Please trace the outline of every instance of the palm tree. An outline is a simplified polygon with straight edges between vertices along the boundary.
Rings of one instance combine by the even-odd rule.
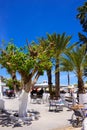
[[[64,32],[62,35],[54,33],[55,34],[49,35],[51,34],[47,34],[48,38],[48,39],[50,42],[52,46],[53,54],[53,56],[55,60],[55,86],[56,90],[55,91],[57,99],[59,95],[60,97],[60,74],[59,70],[60,58],[61,54],[64,53],[65,50],[71,45],[70,42],[71,36],[66,36],[66,35]]]
[[[49,43],[48,39],[42,38],[40,38],[38,39],[42,48],[46,51],[46,55],[49,59],[52,63],[52,61],[51,58],[52,60],[52,50],[50,42]],[[52,95],[52,67],[46,69],[48,80],[48,84],[50,96],[51,99]]]
[[[83,47],[77,47],[73,49],[69,52],[68,51],[64,57],[62,57],[61,61],[61,65],[60,69],[63,71],[68,71],[66,70],[70,71],[73,71],[75,74],[78,80],[78,93],[84,93],[85,91],[83,78],[84,74],[84,68],[87,67],[86,57],[85,52],[85,46],[81,46]]]
[[[79,19],[82,26],[84,32],[87,32],[87,2],[85,2],[83,6],[78,7],[77,11],[78,10],[77,18]]]
[[[81,26],[82,24],[83,31],[87,34],[87,2],[85,2],[84,5],[77,8],[78,12],[77,17],[77,19],[79,19]],[[80,45],[83,46],[81,45],[86,44],[86,47],[85,54],[87,54],[87,35],[81,34],[82,33],[78,33]],[[84,71],[85,76],[87,76],[87,69],[85,66]]]

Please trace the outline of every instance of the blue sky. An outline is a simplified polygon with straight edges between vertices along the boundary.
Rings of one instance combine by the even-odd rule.
[[[72,43],[78,41],[78,32],[81,32],[82,30],[79,20],[76,19],[77,9],[79,6],[83,5],[84,2],[86,2],[86,0],[0,0],[0,43],[3,38],[5,41],[9,41],[10,39],[14,39],[15,44],[18,46],[22,46],[26,44],[26,38],[30,42],[34,40],[35,42],[38,37],[46,37],[46,34],[47,32],[51,34],[55,32],[61,34],[65,31],[67,35],[73,35],[73,37],[71,41]],[[67,84],[67,75],[66,73],[62,73],[61,76],[61,84]],[[5,70],[0,70],[0,75],[2,75],[8,77],[10,77],[9,76]],[[76,77],[71,74],[71,84],[75,83],[76,81]],[[40,82],[44,80],[47,80],[46,75],[42,77],[40,77],[38,82]],[[54,81],[54,75],[53,77],[53,83]]]

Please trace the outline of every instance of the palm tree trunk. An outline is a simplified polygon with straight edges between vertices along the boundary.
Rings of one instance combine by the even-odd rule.
[[[68,87],[70,84],[70,79],[69,70],[68,73]]]
[[[55,70],[55,93],[57,99],[60,95],[60,78],[59,65],[59,60],[56,61]]]
[[[84,83],[82,78],[80,76],[78,79],[78,93],[85,93]]]
[[[49,70],[47,70],[48,82],[49,89],[50,97],[51,99],[52,95],[52,80],[51,69]]]

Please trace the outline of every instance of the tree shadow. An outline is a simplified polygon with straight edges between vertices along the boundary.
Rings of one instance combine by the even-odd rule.
[[[6,110],[0,110],[0,125],[3,127],[11,127],[9,126],[14,127],[23,127],[23,125],[27,125],[27,126],[32,124],[33,119],[34,120],[38,120],[40,116],[39,115],[40,113],[36,111],[32,110],[28,110],[27,115],[27,117],[19,117],[18,115],[18,111]]]

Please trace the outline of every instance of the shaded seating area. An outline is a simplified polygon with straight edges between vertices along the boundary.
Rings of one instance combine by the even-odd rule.
[[[35,89],[34,88],[31,92],[30,96],[31,98],[31,102],[34,103],[41,103],[41,102],[43,95],[44,92],[43,89],[41,89],[38,91]]]
[[[70,107],[76,104],[78,104],[77,94],[75,93],[74,92],[72,96],[70,93],[67,93],[63,96],[61,96],[62,99],[65,106],[65,107],[70,108],[72,108]]]

